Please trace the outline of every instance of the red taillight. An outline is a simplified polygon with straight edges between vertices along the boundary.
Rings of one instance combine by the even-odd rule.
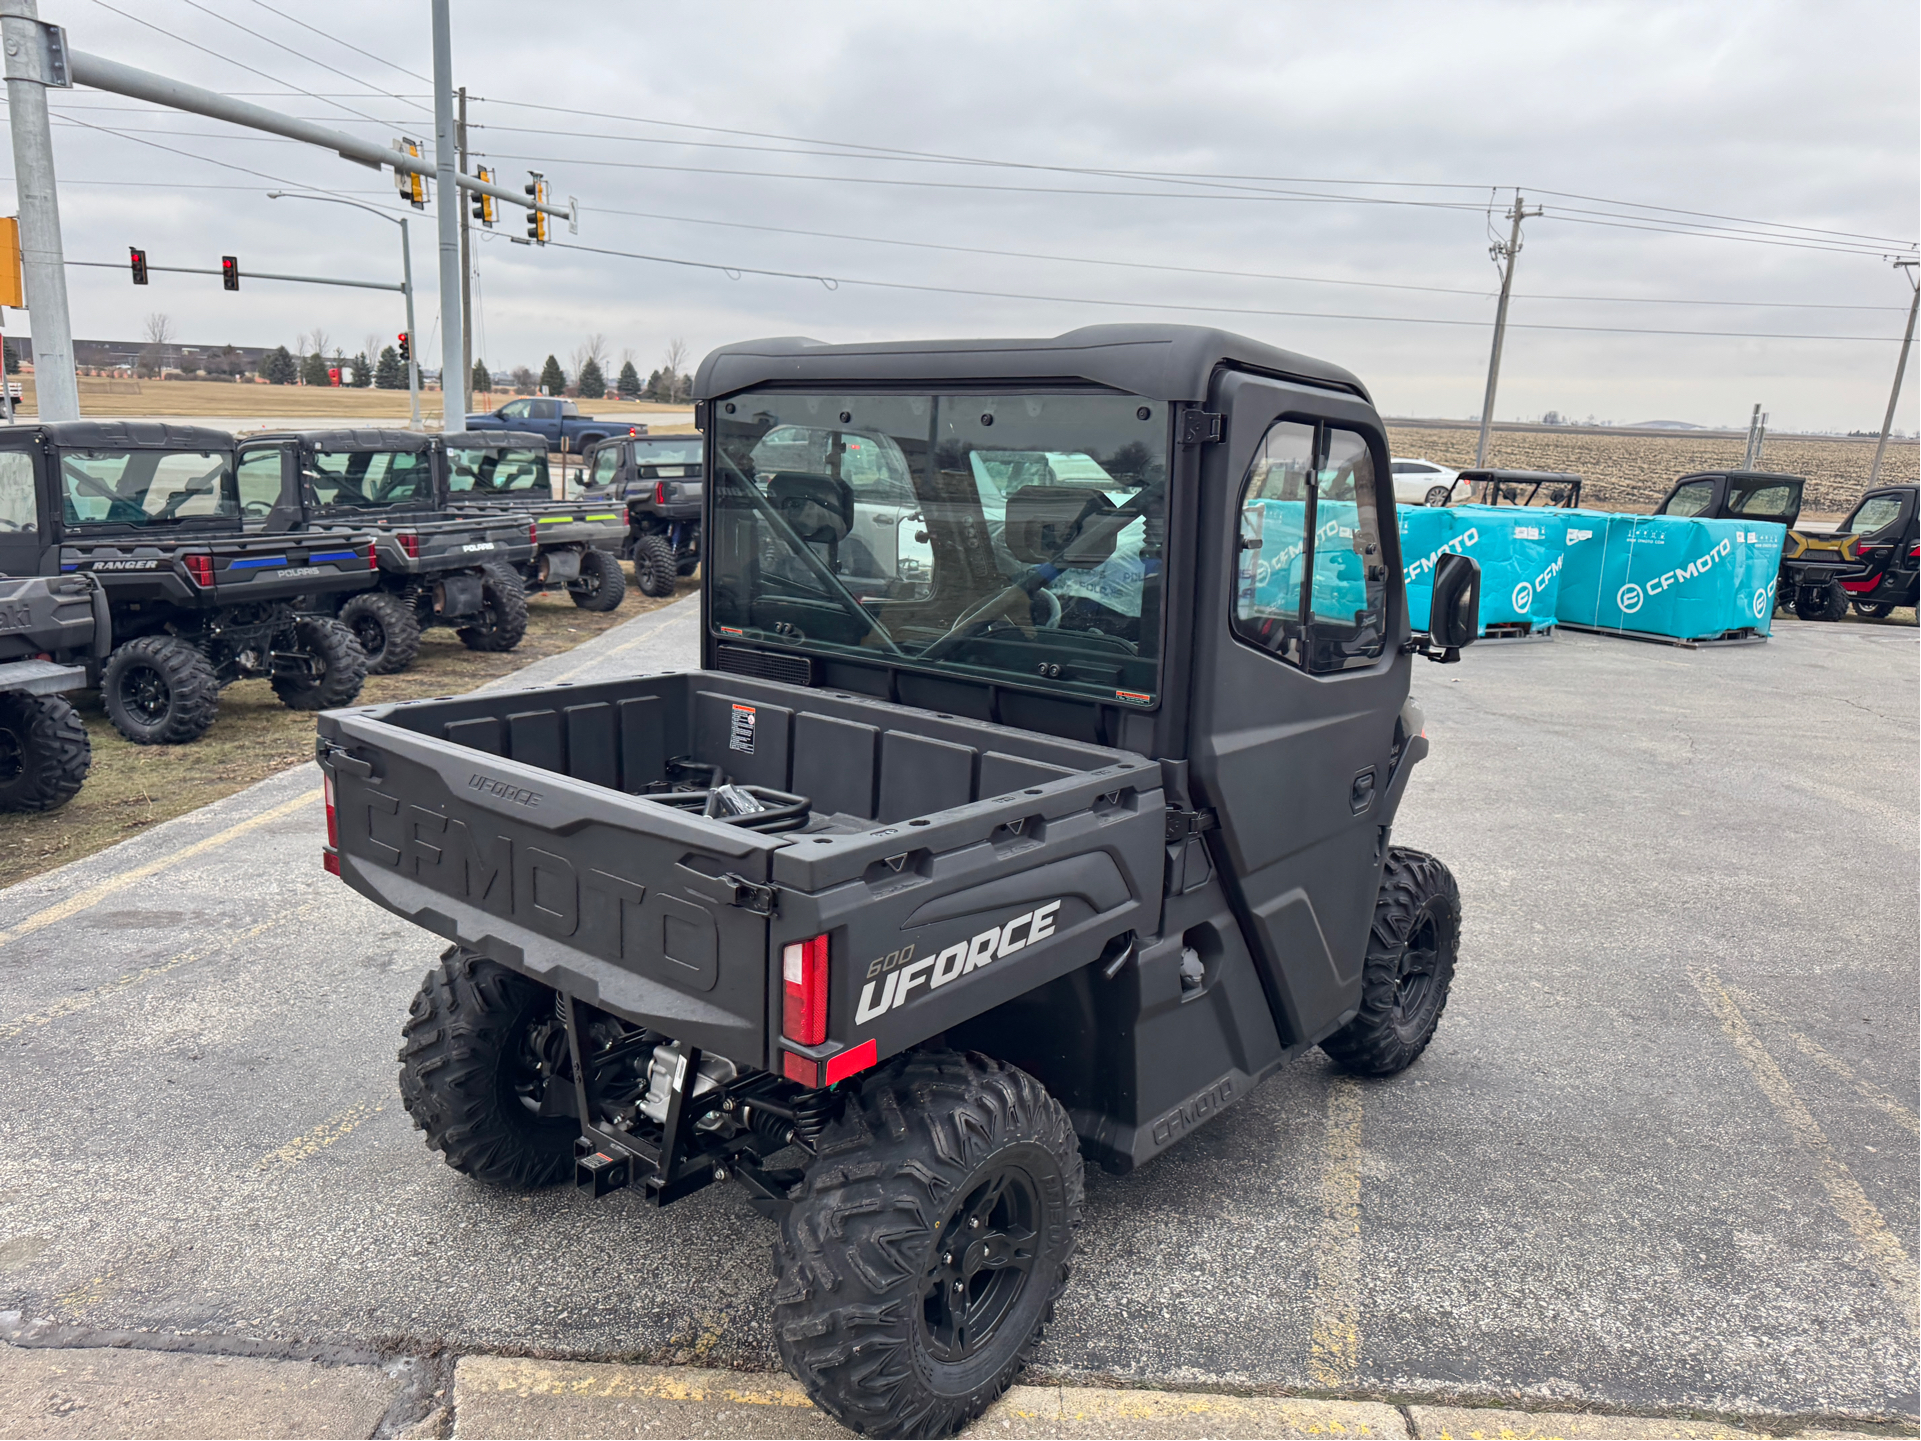
[[[377,542],[370,541],[367,550],[367,561],[370,569],[378,569],[378,563]]]
[[[210,588],[214,585],[213,570],[213,561],[211,555],[189,553],[181,556],[182,562],[193,581],[202,588]]]
[[[323,853],[323,866],[329,873],[338,876],[340,872],[338,853],[338,827],[333,777],[323,771],[323,790],[325,810],[327,843]]]
[[[667,503],[667,488],[665,482],[657,482],[655,489],[655,504],[664,507]]]
[[[538,548],[539,542],[539,530],[537,521],[533,521],[529,523],[529,539],[530,543]]]
[[[408,533],[402,532],[395,535],[395,540],[404,554],[411,559],[418,559],[420,555],[420,545],[419,536],[415,533]]]
[[[828,936],[820,935],[809,940],[785,944],[782,955],[784,1001],[782,1032],[787,1039],[803,1045],[819,1045],[825,1040],[827,1032],[828,978]]]

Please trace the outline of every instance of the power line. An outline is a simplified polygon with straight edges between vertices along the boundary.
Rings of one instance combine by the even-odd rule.
[[[309,31],[410,77],[432,86],[431,78],[406,69],[375,53],[363,49],[333,34],[321,30],[260,0],[251,0],[255,5]],[[410,99],[419,98],[395,94],[393,98]]]
[[[1800,226],[1785,222],[1761,221],[1707,212],[1702,212],[1636,202],[1611,199],[1530,187],[1530,192],[1545,196],[1553,196],[1627,208],[1660,211],[1666,213],[1696,216],[1707,219],[1728,221],[1737,224],[1758,225],[1828,236],[1912,246],[1914,241],[1895,240],[1888,237]]]
[[[288,179],[162,144],[154,140],[74,118],[63,119],[63,124],[81,127],[141,144],[189,159],[255,176],[281,186],[317,191],[324,194],[335,194],[323,187]],[[253,187],[236,187],[248,189]]]
[[[573,242],[552,241],[554,248],[719,272],[735,279],[749,274],[773,278],[812,281],[831,291],[846,286],[1008,300],[1100,306],[1107,308],[1164,310],[1273,317],[1486,328],[1487,322],[1424,317],[1317,312],[1220,305],[1202,305],[1046,295],[939,286],[737,266],[581,245]],[[1641,335],[1863,342],[1890,342],[1892,337],[1814,335],[1805,333],[1740,332],[1593,326],[1535,323],[1509,328],[1549,331]]]
[[[210,16],[301,59],[361,86],[384,98],[398,98],[359,78],[248,27],[199,3],[199,0],[179,0],[179,2]],[[406,102],[414,105],[415,109],[426,109],[415,102]]]

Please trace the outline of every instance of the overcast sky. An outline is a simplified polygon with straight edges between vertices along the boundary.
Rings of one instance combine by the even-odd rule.
[[[1741,423],[1758,400],[1779,429],[1878,429],[1911,291],[1885,257],[1912,252],[1918,224],[1917,8],[1913,3],[1443,4],[970,3],[928,6],[735,0],[727,6],[456,2],[453,69],[471,95],[472,145],[514,185],[536,168],[582,207],[577,245],[737,268],[731,272],[509,243],[514,216],[477,246],[477,350],[492,366],[533,365],[598,331],[647,373],[677,335],[695,356],[725,341],[797,332],[826,340],[1055,333],[1102,321],[1156,319],[1215,324],[1351,367],[1389,415],[1465,417],[1480,410],[1498,274],[1487,253],[1491,219],[1520,191],[1549,214],[1526,223],[1497,415]],[[68,257],[119,261],[136,244],[157,264],[212,265],[384,279],[398,271],[397,230],[345,207],[265,197],[282,182],[394,206],[391,180],[312,148],[82,89],[51,93]],[[429,6],[344,0],[41,0],[75,47],[370,136],[431,138]],[[134,339],[148,311],[169,312],[182,342],[288,346],[317,324],[349,353],[401,328],[397,296],[255,281],[228,295],[214,278],[158,275],[144,291],[113,270],[69,270],[76,335]],[[413,220],[423,359],[439,361],[432,209]],[[1917,428],[1912,374],[1896,426]]]

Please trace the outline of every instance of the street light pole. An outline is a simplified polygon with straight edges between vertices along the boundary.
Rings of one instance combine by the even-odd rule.
[[[69,86],[63,38],[56,57],[52,37],[58,30],[38,20],[36,0],[0,0],[0,35],[4,40],[4,67],[18,199],[23,280],[33,336],[38,418],[47,421],[78,420],[80,416],[46,90],[51,85]]]
[[[439,265],[438,269],[442,347],[443,431],[455,431],[457,415],[464,424],[466,376],[463,372],[464,341],[460,215],[466,202],[459,189],[455,139],[449,0],[432,0],[432,14],[437,222]]]
[[[1518,189],[1508,217],[1512,221],[1510,237],[1504,246],[1498,241],[1491,246],[1491,254],[1503,264],[1502,284],[1498,304],[1475,461],[1476,469],[1486,464],[1514,271],[1521,242],[1522,219],[1542,214],[1539,208],[1529,211],[1524,208]]]
[[[1907,276],[1915,289],[1897,362],[1897,367],[1888,405],[1868,480],[1868,486],[1873,487],[1877,482],[1903,383],[1907,360],[1916,329],[1917,311],[1921,309],[1921,282],[1916,275],[1916,260],[1897,260],[1894,265]]]
[[[341,204],[361,209],[398,225],[401,233],[403,265],[403,288],[406,310],[406,328],[409,339],[407,360],[411,416],[409,428],[416,431],[423,429],[419,399],[419,378],[408,223],[406,218],[392,215],[374,206],[345,198],[296,192],[269,191],[270,199],[294,198]]]

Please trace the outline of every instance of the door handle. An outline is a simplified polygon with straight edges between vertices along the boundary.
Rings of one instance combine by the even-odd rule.
[[[1356,775],[1352,783],[1350,801],[1352,813],[1358,815],[1365,813],[1370,807],[1374,797],[1376,782],[1376,770],[1371,767]]]

